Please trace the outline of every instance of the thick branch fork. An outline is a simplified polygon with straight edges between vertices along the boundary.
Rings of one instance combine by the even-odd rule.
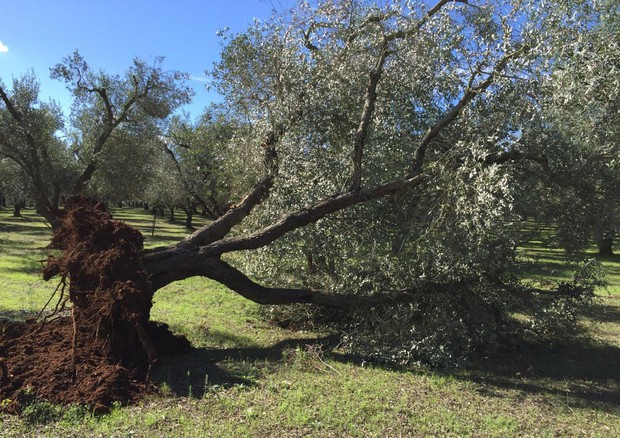
[[[362,185],[364,152],[378,99],[379,88],[387,60],[392,53],[390,47],[395,41],[412,37],[434,16],[450,3],[460,2],[456,0],[441,0],[406,31],[385,32],[381,40],[374,67],[369,72],[358,126],[351,145],[351,162],[350,185],[345,193],[337,193],[303,209],[285,214],[278,220],[270,225],[246,235],[229,237],[230,231],[250,215],[253,209],[268,197],[276,177],[275,173],[269,171],[270,165],[277,165],[276,148],[287,128],[274,129],[263,144],[267,161],[266,174],[242,201],[213,223],[197,231],[175,246],[146,251],[142,258],[145,269],[149,274],[152,287],[156,290],[172,282],[192,276],[205,276],[221,283],[250,300],[263,304],[313,303],[318,305],[341,308],[359,305],[375,305],[388,299],[397,300],[410,298],[410,292],[398,295],[383,294],[371,297],[333,295],[323,291],[289,288],[268,288],[256,283],[241,272],[220,259],[224,254],[236,251],[252,250],[267,246],[291,231],[310,225],[334,213],[362,203],[416,189],[426,180],[424,173],[426,154],[434,139],[460,116],[465,108],[479,95],[487,90],[495,81],[497,75],[506,69],[512,60],[522,54],[525,50],[518,50],[499,59],[491,72],[481,79],[479,70],[473,73],[461,97],[417,142],[417,147],[412,157],[409,176],[367,188]],[[307,46],[313,50],[321,50],[310,42],[310,29],[304,36]],[[381,24],[382,17],[373,17],[369,22]]]

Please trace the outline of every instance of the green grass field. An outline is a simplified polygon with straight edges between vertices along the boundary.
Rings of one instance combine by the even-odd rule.
[[[209,280],[194,278],[170,285],[157,292],[151,318],[169,324],[175,332],[188,336],[195,348],[186,356],[161,359],[153,376],[162,391],[131,407],[116,407],[107,415],[95,416],[79,407],[57,407],[41,402],[28,408],[21,417],[0,414],[0,436],[93,436],[186,437],[289,436],[380,437],[415,436],[620,436],[620,257],[602,260],[608,273],[609,289],[602,292],[600,302],[582,319],[586,334],[569,345],[561,344],[523,348],[502,356],[491,357],[470,369],[445,371],[372,365],[338,351],[328,334],[286,330],[267,325],[257,314],[257,306]],[[0,211],[0,318],[21,319],[41,309],[56,286],[42,281],[39,272],[51,231],[28,209],[22,218],[12,218],[9,211]],[[152,236],[152,216],[140,210],[115,210],[114,215],[138,227],[146,237],[147,246],[156,246],[176,241],[186,232],[181,224],[169,224],[159,217]],[[569,275],[561,254],[534,243],[524,255],[524,268],[532,276],[552,276],[559,280]],[[536,256],[547,269],[535,273],[526,263]]]

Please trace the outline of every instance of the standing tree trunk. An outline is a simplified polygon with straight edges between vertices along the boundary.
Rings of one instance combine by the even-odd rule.
[[[184,209],[186,215],[185,226],[186,229],[192,229],[193,217],[193,206],[189,204],[188,208]]]
[[[613,249],[613,241],[615,232],[609,231],[604,234],[602,238],[599,242],[599,250],[598,255],[603,256],[614,256]]]
[[[14,206],[13,213],[13,217],[21,217],[21,209],[22,207],[20,203],[15,203]]]

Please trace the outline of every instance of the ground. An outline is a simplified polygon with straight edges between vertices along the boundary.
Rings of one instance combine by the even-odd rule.
[[[78,406],[60,408],[41,400],[31,403],[21,416],[0,414],[3,436],[284,436],[620,436],[620,284],[620,259],[605,259],[611,286],[590,314],[582,316],[587,335],[570,344],[532,345],[485,360],[466,370],[439,371],[420,367],[399,368],[369,363],[340,351],[326,334],[281,329],[270,325],[258,316],[258,307],[208,280],[195,278],[169,285],[155,294],[150,318],[168,324],[176,334],[184,334],[194,346],[186,355],[161,358],[153,370],[153,379],[159,391],[128,407],[114,405],[110,413],[98,416]],[[39,260],[46,258],[44,247],[49,241],[49,231],[30,210],[21,219],[12,219],[9,212],[0,212],[0,282],[4,292],[0,300],[0,319],[25,319],[40,310],[55,286],[41,280]],[[178,241],[184,226],[171,224],[158,217],[152,234],[153,217],[138,210],[114,210],[114,217],[128,220],[145,234],[147,247]],[[536,243],[535,247],[551,274],[562,276],[562,265],[556,252],[544,253]]]

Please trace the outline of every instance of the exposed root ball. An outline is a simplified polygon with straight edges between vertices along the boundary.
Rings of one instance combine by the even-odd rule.
[[[0,357],[4,357],[5,368],[0,373],[12,376],[0,380],[0,400],[12,400],[4,408],[15,411],[20,409],[20,395],[25,392],[56,403],[78,403],[88,405],[97,410],[104,410],[116,401],[126,403],[139,397],[148,387],[146,380],[150,365],[157,360],[157,345],[152,341],[156,332],[158,343],[174,339],[169,333],[153,327],[149,322],[153,294],[141,266],[139,255],[144,243],[141,233],[122,222],[115,221],[103,205],[87,198],[77,197],[66,202],[62,224],[55,230],[50,247],[63,250],[61,255],[49,258],[43,270],[45,280],[61,275],[63,285],[68,278],[68,300],[71,305],[71,316],[65,315],[47,322],[12,323],[0,326]],[[61,296],[57,308],[63,308]],[[58,293],[65,294],[64,287]]]

